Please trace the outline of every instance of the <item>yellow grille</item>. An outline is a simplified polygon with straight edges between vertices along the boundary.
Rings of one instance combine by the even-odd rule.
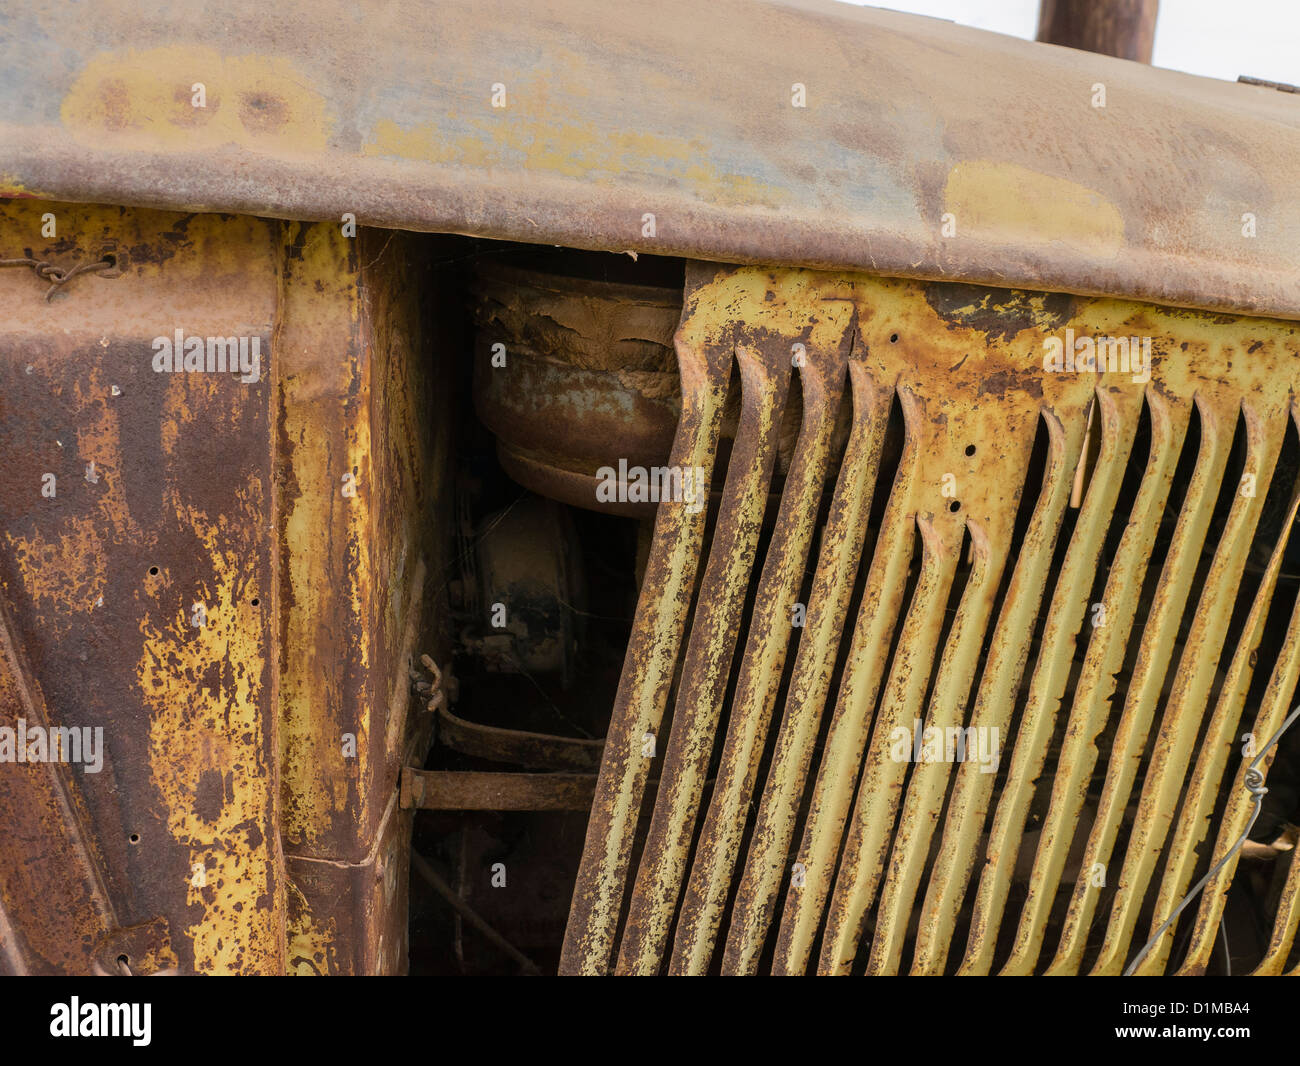
[[[1300,674],[1300,613],[1294,611],[1266,690],[1242,719],[1298,499],[1292,484],[1279,487],[1285,515],[1250,603],[1237,603],[1272,475],[1293,422],[1300,333],[1295,325],[1106,300],[843,275],[692,266],[677,341],[684,407],[670,462],[711,471],[716,508],[662,504],[610,728],[561,960],[563,972],[890,973],[1119,973],[1204,870],[1240,836],[1250,812],[1239,733],[1266,739],[1282,723]],[[1135,358],[1100,371],[1043,369],[1051,339],[1150,338],[1150,380]],[[1000,762],[901,759],[894,739],[917,724],[941,735],[998,737]],[[1235,861],[1202,894],[1180,971],[1205,971]],[[803,418],[770,536],[763,532],[782,412],[797,387]],[[1283,968],[1300,919],[1300,878],[1293,862],[1261,973]],[[724,472],[714,463],[728,390],[740,395],[740,430]],[[1178,923],[1144,959],[1139,973],[1166,971]],[[904,427],[897,457],[884,455],[894,406]],[[1077,514],[1070,501],[1077,478],[1087,482]],[[847,414],[850,432],[841,450],[835,424]]]

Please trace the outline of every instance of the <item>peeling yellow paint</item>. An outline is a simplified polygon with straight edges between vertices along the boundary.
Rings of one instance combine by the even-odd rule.
[[[361,317],[355,269],[348,267],[352,243],[334,226],[306,226],[302,243],[288,264],[279,344],[284,401],[281,435],[288,448],[296,491],[284,501],[283,549],[290,594],[286,607],[285,642],[294,651],[280,663],[281,751],[284,790],[283,835],[293,845],[313,845],[332,829],[333,816],[348,809],[352,783],[368,780],[372,708],[363,697],[354,702],[362,717],[353,721],[345,676],[360,684],[370,668],[370,649],[364,625],[374,584],[371,567],[368,389],[360,352],[350,343]],[[342,733],[355,735],[355,757],[343,756]],[[345,496],[343,474],[352,474],[354,495]],[[340,439],[329,432],[336,421],[344,426]],[[339,358],[323,358],[322,351],[336,352]],[[322,628],[323,618],[341,623]]]
[[[75,620],[91,613],[106,587],[107,577],[104,566],[105,552],[97,531],[97,523],[95,517],[68,515],[57,530],[47,537],[37,531],[28,539],[19,538],[8,532],[4,534],[22,586],[37,607],[70,628]],[[64,632],[56,632],[49,635],[59,639]]]
[[[212,561],[211,582],[193,590],[169,622],[162,623],[147,615],[139,623],[143,644],[137,672],[140,695],[148,715],[151,779],[165,804],[167,828],[174,840],[188,848],[187,903],[201,912],[184,932],[192,943],[198,973],[277,972],[283,967],[272,946],[283,942],[275,889],[274,841],[266,839],[270,782],[274,773],[265,744],[266,723],[260,711],[265,654],[256,610],[249,605],[255,561],[234,549],[220,524],[187,506],[173,488],[167,492],[181,522],[189,525]],[[252,527],[266,492],[254,477],[237,492],[245,520]],[[190,601],[205,604],[204,625],[194,626]],[[178,396],[173,394],[166,417],[181,419]]]
[[[333,917],[322,923],[313,918],[308,899],[297,886],[289,882],[289,905],[287,970],[290,975],[303,976],[334,975],[337,971],[337,954],[335,946],[337,938],[337,925]]]

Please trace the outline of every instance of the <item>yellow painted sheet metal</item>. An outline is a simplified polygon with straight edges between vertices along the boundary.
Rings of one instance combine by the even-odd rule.
[[[1140,946],[1138,916],[1158,927],[1208,860],[1198,855],[1215,798],[1230,790],[1218,848],[1235,839],[1250,804],[1224,777],[1291,522],[1287,521],[1232,643],[1226,640],[1271,475],[1289,425],[1300,331],[1284,322],[1212,316],[1115,301],[840,275],[739,269],[695,272],[678,340],[687,391],[708,380],[685,337],[708,336],[714,396],[721,393],[732,352],[741,367],[742,437],[774,422],[781,395],[746,353],[773,352],[773,373],[815,320],[831,333],[807,351],[819,377],[793,363],[800,380],[845,379],[829,352],[850,350],[852,432],[823,538],[806,627],[779,628],[793,655],[784,709],[751,835],[737,819],[738,803],[757,789],[757,746],[772,717],[772,683],[738,686],[729,707],[717,705],[732,647],[745,649],[734,676],[774,670],[770,618],[793,603],[764,604],[747,634],[707,623],[751,582],[789,600],[795,586],[773,578],[793,565],[778,534],[760,562],[732,517],[754,514],[755,478],[769,479],[760,445],[733,453],[711,542],[664,537],[688,521],[685,510],[664,503],[649,565],[684,574],[672,588],[647,579],[612,727],[622,753],[605,759],[568,934],[563,969],[604,972],[620,944],[620,972],[755,972],[769,950],[773,972],[991,972],[1078,971],[1101,899],[1110,911],[1094,972],[1118,971]],[[688,648],[666,757],[630,744],[652,728],[643,700],[624,699],[654,678],[661,710],[682,644]],[[992,758],[912,758],[896,741],[923,724],[927,732],[996,738]],[[902,413],[903,437],[877,530],[864,527],[891,396]],[[1160,572],[1147,575],[1194,412],[1200,441]],[[1296,682],[1295,640],[1288,640],[1255,728],[1267,736]],[[652,767],[661,775],[647,845],[630,885],[627,855]],[[825,740],[814,748],[837,653],[846,656]],[[866,547],[857,619],[846,617],[857,547]],[[719,735],[724,759],[707,801],[700,788]],[[1080,510],[1065,521],[1077,470],[1086,487]],[[692,605],[689,578],[708,552],[709,570]],[[695,435],[688,455],[712,464],[711,440]],[[786,480],[784,505],[810,496],[806,482]],[[1168,965],[1168,938],[1143,964],[1153,973]],[[704,704],[692,661],[711,663]],[[694,847],[696,860],[679,907],[676,889]],[[965,956],[949,960],[949,942],[965,928]],[[1038,442],[1042,481],[1025,482]],[[1121,699],[1115,696],[1128,654],[1136,656]],[[1278,937],[1287,937],[1293,901],[1280,912]],[[1228,500],[1222,527],[1210,523],[1218,499]],[[1010,887],[1017,880],[1027,888],[1017,915]],[[1095,744],[1105,731],[1114,735],[1103,763]],[[1231,457],[1239,417],[1243,458]],[[1069,905],[1053,925],[1053,902]]]

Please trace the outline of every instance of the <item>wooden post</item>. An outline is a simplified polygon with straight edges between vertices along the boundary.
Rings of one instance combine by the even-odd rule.
[[[1158,0],[1041,0],[1037,41],[1055,44],[1146,63],[1151,61]]]

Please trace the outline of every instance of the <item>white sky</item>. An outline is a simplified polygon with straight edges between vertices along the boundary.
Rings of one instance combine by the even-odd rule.
[[[1152,65],[1233,81],[1242,74],[1290,84],[1300,84],[1300,0],[1160,0]],[[1036,35],[1039,0],[877,0],[869,5],[948,19],[960,24],[1032,40]]]

